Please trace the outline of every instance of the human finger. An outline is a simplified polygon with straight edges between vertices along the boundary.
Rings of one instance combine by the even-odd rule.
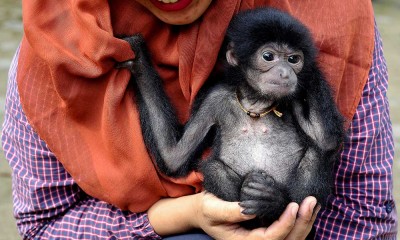
[[[218,223],[234,223],[241,222],[246,220],[253,219],[257,215],[251,215],[243,214],[242,212],[244,209],[240,207],[238,202],[228,202],[220,199],[210,193],[205,193],[203,203],[203,215],[213,222]]]
[[[296,203],[290,203],[286,208],[282,215],[272,224],[265,230],[265,239],[278,240],[285,239],[285,238],[292,230],[295,224],[297,214],[299,209],[299,205]]]
[[[316,207],[317,203],[317,201],[315,197],[310,196],[304,199],[300,206],[294,227],[286,239],[305,239],[311,230],[312,227],[318,212],[320,208],[320,206]]]

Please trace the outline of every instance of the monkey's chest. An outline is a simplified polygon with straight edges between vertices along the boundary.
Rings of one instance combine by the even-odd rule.
[[[243,175],[250,171],[257,170],[263,170],[274,176],[277,181],[285,181],[288,176],[288,170],[296,168],[304,153],[304,147],[299,136],[295,128],[292,124],[284,124],[278,121],[270,121],[266,119],[261,119],[255,120],[249,119],[238,124],[235,129],[230,128],[222,128],[221,133],[221,144],[219,156],[223,161]]]

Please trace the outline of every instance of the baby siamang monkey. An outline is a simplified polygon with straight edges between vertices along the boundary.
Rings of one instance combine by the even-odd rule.
[[[225,48],[223,50],[227,66],[224,72],[224,77],[211,87],[202,90],[193,109],[189,120],[183,127],[179,125],[176,116],[164,91],[160,77],[154,69],[143,39],[139,34],[126,39],[131,45],[137,56],[134,60],[119,64],[119,67],[128,67],[132,72],[132,80],[136,86],[136,99],[138,103],[144,139],[161,172],[172,177],[184,176],[195,167],[205,142],[210,140],[210,132],[214,133],[211,138],[212,155],[200,163],[200,169],[204,176],[204,186],[206,190],[225,200],[232,201],[240,201],[245,214],[257,214],[259,223],[265,225],[277,219],[292,200],[299,203],[307,196],[315,196],[322,206],[330,193],[333,182],[332,171],[343,137],[343,119],[336,107],[328,85],[316,62],[316,49],[308,29],[297,20],[284,12],[268,8],[262,8],[239,13],[232,21],[227,31]]]

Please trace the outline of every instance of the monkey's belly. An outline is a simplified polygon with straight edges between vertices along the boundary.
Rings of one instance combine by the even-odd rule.
[[[301,145],[301,141],[298,135],[293,131],[289,131],[281,129],[281,131],[268,132],[268,130],[264,133],[262,128],[257,128],[257,132],[252,129],[248,129],[246,134],[241,134],[235,138],[226,136],[222,138],[221,146],[219,155],[221,160],[236,172],[243,176],[250,171],[259,170],[265,171],[277,181],[283,183],[290,181],[290,175],[298,166],[300,161],[304,154],[305,150],[304,146]]]

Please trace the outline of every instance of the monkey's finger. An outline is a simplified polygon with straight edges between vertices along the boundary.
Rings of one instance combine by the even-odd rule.
[[[127,41],[130,45],[132,49],[135,53],[135,54],[140,52],[142,50],[147,48],[145,41],[142,35],[140,34],[135,34],[135,35],[129,37],[123,38],[123,40]]]
[[[239,205],[243,208],[242,213],[248,215],[255,215],[253,214],[259,215],[263,213],[267,212],[267,206],[264,204],[260,203],[260,201],[252,200],[245,200],[247,201],[240,202]]]
[[[254,200],[246,200],[241,202],[240,201],[239,206],[241,206],[243,208],[251,208],[256,205],[258,201]]]
[[[249,215],[256,215],[258,211],[258,209],[256,208],[243,208],[245,209],[241,211],[242,214]]]
[[[133,64],[133,60],[129,60],[122,62],[118,62],[115,64],[115,68],[119,69],[124,68],[128,68],[126,69],[132,70],[134,62]]]
[[[273,187],[271,187],[271,186],[264,183],[254,182],[249,182],[248,185],[249,187],[261,190],[273,189]]]
[[[259,190],[249,189],[242,189],[242,195],[244,195],[245,196],[241,198],[244,200],[247,199],[257,199],[266,201],[276,199],[274,195],[273,197],[273,192],[271,191],[265,191],[263,192]],[[246,196],[248,196],[249,197],[244,197]]]

